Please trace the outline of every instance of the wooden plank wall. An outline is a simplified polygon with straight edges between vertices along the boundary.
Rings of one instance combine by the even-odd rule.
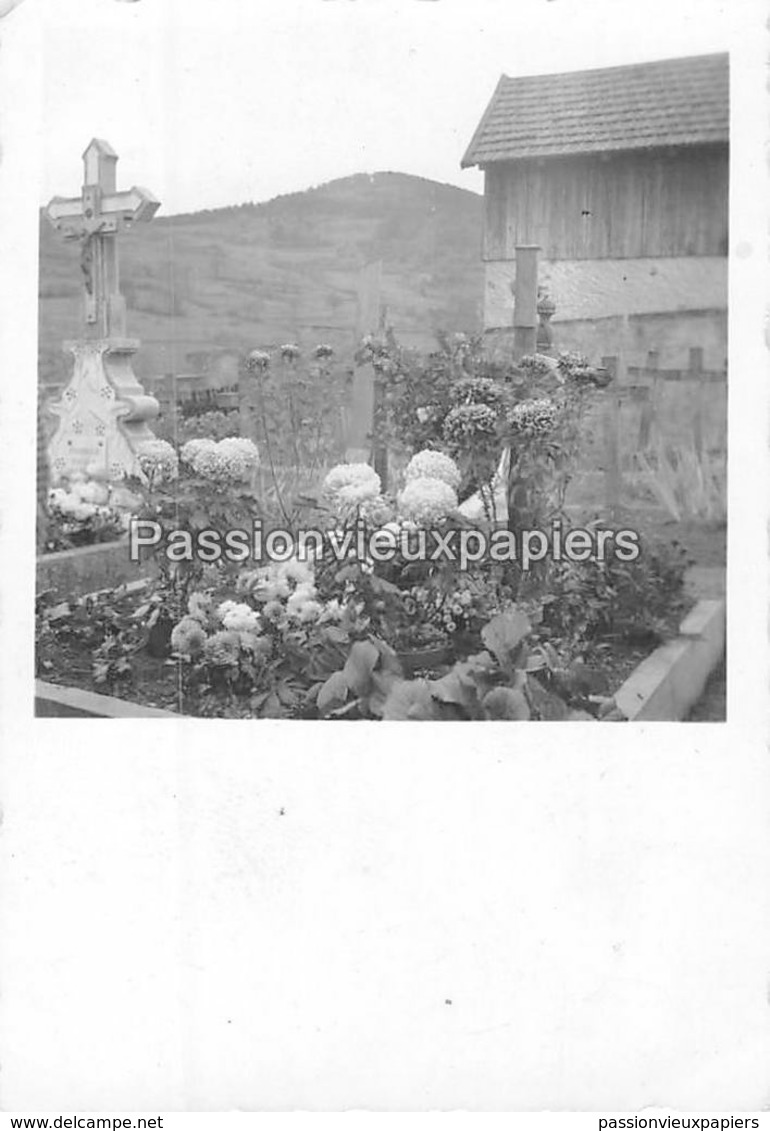
[[[513,259],[516,244],[539,244],[545,259],[585,259],[717,255],[727,254],[728,210],[728,152],[726,146],[705,146],[672,150],[528,161],[488,167],[485,176],[486,205],[484,259]]]

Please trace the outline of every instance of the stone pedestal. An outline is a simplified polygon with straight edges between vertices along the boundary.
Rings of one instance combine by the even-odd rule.
[[[50,411],[60,419],[47,449],[52,483],[77,473],[113,481],[138,473],[137,448],[140,443],[155,438],[147,423],[158,415],[159,407],[155,398],[146,394],[132,370],[131,359],[140,344],[137,340],[111,338],[65,342],[64,347],[74,355],[74,371],[58,402],[50,406]]]

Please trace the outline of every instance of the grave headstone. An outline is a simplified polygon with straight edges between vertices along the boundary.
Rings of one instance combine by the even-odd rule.
[[[58,402],[49,407],[59,422],[47,449],[51,482],[78,473],[115,480],[138,471],[136,449],[142,441],[154,438],[147,423],[158,415],[158,401],[146,394],[132,370],[131,359],[141,343],[126,336],[125,301],[119,290],[117,234],[137,222],[150,221],[160,204],[147,190],[135,186],[121,193],[116,190],[117,155],[106,142],[94,138],[83,154],[85,176],[80,198],[54,197],[46,208],[47,219],[66,240],[80,241],[84,321],[82,337],[63,343],[74,359],[73,373]]]

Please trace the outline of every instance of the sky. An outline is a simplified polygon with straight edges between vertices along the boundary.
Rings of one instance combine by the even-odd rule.
[[[81,181],[81,153],[92,136],[105,137],[119,154],[119,185],[143,184],[160,199],[165,214],[267,199],[358,172],[401,171],[482,191],[480,171],[460,169],[460,160],[500,75],[546,73],[724,50],[741,34],[757,5],[744,0],[378,0],[26,0],[6,18],[39,20],[43,72],[40,204],[56,194],[77,195]]]

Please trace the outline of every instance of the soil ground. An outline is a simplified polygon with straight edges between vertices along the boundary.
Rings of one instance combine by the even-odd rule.
[[[709,679],[703,694],[692,710],[686,721],[701,722],[726,722],[726,668],[724,660],[714,671]]]

